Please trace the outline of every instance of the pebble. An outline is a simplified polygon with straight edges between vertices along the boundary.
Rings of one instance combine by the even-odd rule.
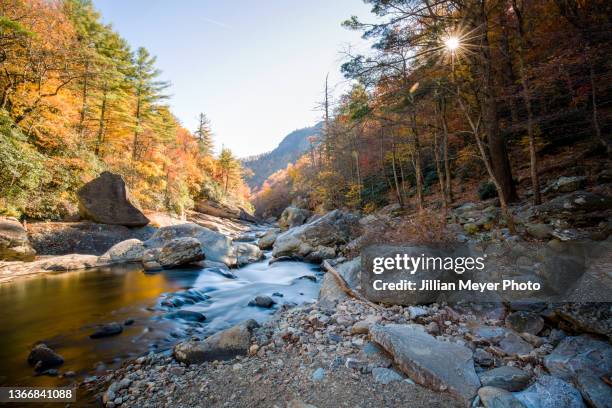
[[[318,368],[312,373],[311,380],[317,382],[323,380],[323,379],[325,375],[325,370],[322,368]]]

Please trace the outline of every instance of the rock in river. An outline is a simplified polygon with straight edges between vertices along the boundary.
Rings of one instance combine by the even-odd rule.
[[[64,362],[64,358],[46,345],[41,343],[35,346],[31,351],[28,357],[28,363],[33,366],[35,366],[36,371],[41,372],[53,367],[61,366]]]
[[[291,206],[288,206],[282,213],[278,221],[279,226],[284,230],[294,228],[303,224],[310,217],[311,213],[309,210],[299,208]]]
[[[93,333],[89,337],[93,339],[97,339],[101,338],[108,337],[120,334],[123,330],[123,327],[119,323],[113,322],[111,323],[105,324],[101,326]]]
[[[429,388],[439,391],[447,391],[460,398],[467,403],[475,396],[480,386],[480,381],[474,369],[474,364],[471,350],[459,344],[440,341],[423,331],[418,327],[407,325],[390,324],[385,326],[377,325],[370,326],[370,335],[372,340],[382,346],[386,351],[392,355],[395,362],[402,371],[417,383]]]
[[[256,306],[266,308],[271,308],[276,302],[271,298],[267,296],[258,296],[251,300],[248,305],[251,306]]]
[[[101,263],[120,263],[141,262],[142,260],[145,249],[142,241],[135,239],[128,239],[130,240],[123,241],[110,248],[107,252],[100,256],[99,261]]]
[[[162,246],[156,259],[163,268],[171,268],[180,266],[203,260],[205,257],[199,240],[191,237],[184,237],[174,239]]]
[[[270,249],[272,248],[275,241],[280,231],[279,229],[269,229],[260,239],[259,237],[258,244],[259,248],[263,250]]]
[[[36,252],[30,244],[25,228],[14,218],[0,217],[0,260],[19,261],[31,261],[35,259]]]
[[[221,262],[229,266],[235,266],[237,262],[234,248],[231,239],[224,235],[193,223],[182,224],[164,227],[158,229],[149,240],[145,241],[144,244],[147,249],[160,248],[174,239],[188,237],[197,239],[200,243],[205,256],[208,261]]]
[[[348,243],[355,236],[358,226],[358,219],[354,214],[335,210],[309,223],[291,229],[278,236],[274,244],[272,256],[276,257],[296,255],[302,257],[307,258],[309,254],[314,253],[312,258],[318,258],[314,261],[320,262],[321,257],[335,257],[335,251],[332,251],[336,246]]]
[[[117,225],[122,225],[132,227],[138,227],[146,225],[149,221],[140,210],[131,203],[126,185],[121,175],[111,173],[105,171],[95,179],[87,183],[78,191],[79,211],[82,217],[99,223]]]
[[[188,364],[198,364],[206,361],[223,360],[230,359],[238,355],[247,355],[249,349],[252,330],[258,326],[257,322],[251,319],[235,326],[217,333],[209,337],[203,341],[189,341],[181,343],[175,346],[174,351],[174,356],[177,361]]]

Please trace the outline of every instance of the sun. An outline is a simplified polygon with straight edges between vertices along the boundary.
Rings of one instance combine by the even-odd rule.
[[[448,37],[444,42],[445,45],[447,49],[449,49],[451,51],[455,51],[460,45],[459,38],[457,37],[451,36],[453,37]]]

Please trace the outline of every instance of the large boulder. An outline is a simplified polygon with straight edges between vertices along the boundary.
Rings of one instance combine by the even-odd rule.
[[[165,227],[158,229],[149,240],[145,241],[144,244],[146,249],[160,248],[171,241],[178,238],[186,238],[188,237],[197,239],[200,243],[206,259],[210,261],[221,262],[229,266],[235,266],[237,263],[235,252],[231,239],[224,235],[193,223],[183,224]]]
[[[141,262],[145,249],[145,248],[141,240],[135,239],[130,239],[121,242],[113,246],[99,258],[99,262],[103,263],[114,264],[120,263]]]
[[[209,337],[203,341],[189,341],[178,344],[174,348],[174,356],[177,361],[187,364],[199,364],[207,361],[222,360],[230,359],[239,355],[247,355],[249,350],[252,330],[259,325],[251,319],[225,330],[219,332]]]
[[[407,325],[390,324],[385,326],[379,325],[370,326],[370,336],[373,341],[381,345],[393,358],[398,367],[415,382],[428,388],[438,391],[447,391],[464,401],[467,405],[476,394],[480,386],[480,381],[475,371],[472,351],[466,347],[455,343],[440,341],[425,332],[419,327]]]
[[[335,246],[342,245],[348,243],[356,234],[358,227],[358,219],[354,214],[335,210],[309,223],[291,229],[278,236],[274,244],[272,254],[274,257],[289,256],[298,256],[306,258],[313,252],[317,254],[317,259],[322,256],[335,257]],[[312,262],[320,261],[320,259],[315,260],[311,255]],[[333,252],[328,249],[334,249]]]
[[[195,202],[195,210],[198,212],[209,215],[222,218],[237,219],[254,223],[258,220],[244,208],[225,203],[221,203],[205,199]]]
[[[192,237],[183,237],[174,239],[162,246],[157,257],[157,261],[163,268],[171,268],[180,266],[203,260],[205,257],[199,240]]]
[[[35,258],[36,252],[30,244],[26,230],[16,219],[10,218],[0,217],[0,260],[31,261]]]
[[[279,234],[280,230],[275,228],[276,229],[271,229],[267,231],[266,232],[262,237],[260,237],[257,243],[260,249],[264,250],[271,249]]]
[[[100,223],[115,225],[122,225],[130,227],[140,227],[148,224],[149,220],[142,212],[131,203],[126,185],[121,175],[115,174],[108,172],[103,172],[95,179],[87,183],[78,191],[79,209],[81,217]]]
[[[0,283],[6,283],[19,278],[26,277],[30,277],[51,272],[78,270],[89,269],[104,266],[106,265],[99,262],[99,257],[95,255],[89,255],[73,254],[46,258],[30,262],[0,262]]]
[[[95,223],[90,221],[82,222],[37,222],[28,224],[28,234],[31,242],[38,255],[61,255],[78,253],[87,254],[102,255],[115,245],[126,240],[135,239],[143,241],[149,239],[156,229],[150,225],[140,228],[130,228],[120,225],[112,225]]]
[[[278,225],[284,230],[294,228],[301,225],[305,223],[312,213],[308,210],[292,206],[288,206],[282,213],[278,221]]]

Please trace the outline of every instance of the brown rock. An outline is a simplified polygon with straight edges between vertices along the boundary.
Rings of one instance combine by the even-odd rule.
[[[130,201],[128,191],[122,176],[108,172],[102,172],[100,176],[84,185],[78,192],[79,206],[79,210],[82,217],[99,223],[115,225],[122,225],[130,227],[138,227],[146,225],[149,221],[140,210],[135,207]]]

